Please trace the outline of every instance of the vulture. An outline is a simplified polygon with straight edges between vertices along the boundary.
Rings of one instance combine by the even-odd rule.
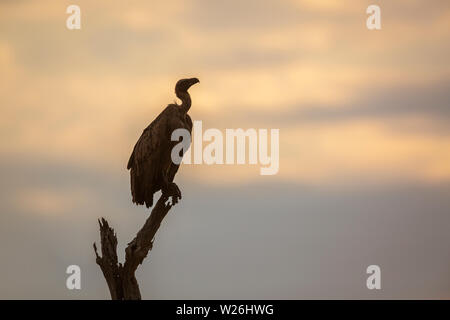
[[[179,141],[171,141],[172,132],[177,129],[183,128],[192,133],[192,121],[190,117],[187,113],[191,106],[191,100],[188,90],[191,86],[199,82],[197,78],[180,79],[176,84],[175,89],[176,96],[181,100],[181,104],[174,103],[167,106],[150,124],[143,132],[135,145],[126,168],[130,170],[130,178],[132,201],[137,205],[144,205],[148,208],[153,205],[153,194],[161,189],[163,196],[167,198],[172,197],[172,204],[177,203],[178,199],[181,199],[181,193],[178,187],[173,181],[180,164],[173,163],[171,156],[172,149]]]

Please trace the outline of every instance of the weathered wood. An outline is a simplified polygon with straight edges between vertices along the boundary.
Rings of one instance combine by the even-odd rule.
[[[147,256],[148,252],[152,249],[154,237],[161,224],[162,221],[170,209],[174,205],[166,203],[168,199],[162,195],[161,196],[144,225],[138,232],[136,236],[128,245],[125,250],[125,260],[124,264],[118,263],[117,252],[117,237],[113,229],[109,226],[107,221],[103,217],[99,222],[100,227],[101,247],[102,257],[98,255],[96,244],[93,245],[96,256],[96,262],[100,267],[107,283],[113,300],[140,300],[141,296],[138,283],[135,276],[135,272],[137,268]]]

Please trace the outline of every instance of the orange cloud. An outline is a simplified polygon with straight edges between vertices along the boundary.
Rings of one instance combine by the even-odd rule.
[[[180,76],[199,76],[201,85],[192,89],[194,105],[191,111],[192,117],[214,119],[214,125],[229,128],[254,126],[257,120],[243,117],[263,111],[266,115],[288,114],[299,108],[321,108],[326,111],[344,107],[359,108],[356,102],[373,88],[418,87],[446,81],[450,73],[450,65],[446,54],[449,49],[449,10],[439,2],[436,9],[423,3],[403,1],[401,5],[422,8],[425,16],[436,18],[429,21],[413,15],[398,4],[383,4],[383,29],[376,34],[365,29],[365,2],[319,1],[279,2],[272,5],[291,6],[293,18],[262,22],[257,11],[248,22],[239,20],[242,26],[227,26],[224,18],[220,29],[210,20],[211,28],[200,28],[194,14],[207,14],[199,4],[184,5],[180,2],[151,3],[144,1],[134,1],[126,7],[106,1],[79,1],[83,16],[82,29],[79,33],[65,30],[66,2],[43,1],[37,2],[2,2],[0,12],[3,36],[0,45],[1,120],[0,155],[7,157],[37,157],[76,162],[114,172],[123,166],[135,141],[145,126],[174,98],[173,85]],[[417,118],[391,119],[360,119],[331,123],[291,125],[282,123],[280,128],[281,152],[279,178],[312,183],[333,183],[347,177],[420,179],[425,182],[450,179],[447,150],[450,137],[448,131],[438,135],[391,130],[406,122],[417,122]],[[259,178],[257,166],[209,167],[183,168],[184,175],[199,179],[204,175],[218,183],[237,183]],[[225,6],[220,14],[235,17]],[[345,14],[348,19],[340,19],[339,14]],[[418,128],[426,125],[418,121]]]

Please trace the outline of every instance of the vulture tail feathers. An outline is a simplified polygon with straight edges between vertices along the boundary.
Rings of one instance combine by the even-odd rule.
[[[132,201],[138,205],[143,205],[145,204],[147,208],[151,207],[153,205],[152,178],[151,173],[145,171],[137,172],[136,168],[132,167],[131,168],[130,176],[131,180],[131,185]]]

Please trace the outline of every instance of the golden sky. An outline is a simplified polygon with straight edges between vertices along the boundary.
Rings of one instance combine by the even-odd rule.
[[[450,135],[447,129],[449,75],[450,8],[446,1],[430,3],[423,1],[380,1],[382,12],[382,31],[368,31],[365,26],[367,1],[251,1],[132,1],[125,5],[118,1],[76,1],[82,12],[82,30],[71,31],[65,28],[66,8],[72,1],[2,1],[0,13],[1,34],[0,43],[0,99],[2,109],[0,151],[3,157],[50,158],[108,170],[122,169],[134,143],[141,131],[166,104],[174,101],[173,87],[178,78],[197,75],[202,83],[191,90],[193,99],[192,118],[203,121],[204,128],[280,128],[280,172],[276,178],[313,183],[333,183],[347,177],[369,179],[410,179],[424,181],[448,181],[450,177]],[[182,170],[188,176],[234,182],[258,178],[257,167],[204,166]]]

